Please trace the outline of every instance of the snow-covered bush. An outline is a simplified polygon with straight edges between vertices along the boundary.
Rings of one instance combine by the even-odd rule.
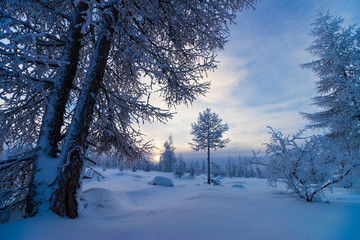
[[[287,190],[296,196],[304,199],[309,202],[322,197],[324,189],[341,180],[351,172],[354,166],[351,159],[345,159],[348,157],[342,153],[337,146],[329,141],[324,137],[315,135],[308,137],[301,137],[304,131],[300,131],[292,136],[285,136],[280,132],[276,132],[270,127],[271,138],[270,143],[266,144],[266,162],[262,162],[266,167],[268,181],[269,185],[276,187],[278,181],[285,183]],[[343,164],[347,162],[350,164]]]

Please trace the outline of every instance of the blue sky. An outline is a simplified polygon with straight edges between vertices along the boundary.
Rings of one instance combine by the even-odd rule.
[[[213,73],[209,73],[207,80],[212,82],[210,91],[205,97],[201,97],[189,107],[181,106],[170,110],[178,113],[166,125],[158,123],[146,124],[140,128],[147,135],[145,139],[154,139],[153,144],[160,149],[154,151],[155,156],[163,150],[163,144],[171,133],[173,137],[177,154],[182,153],[186,160],[201,160],[207,157],[205,152],[194,153],[188,144],[191,140],[191,123],[196,121],[199,113],[209,107],[221,117],[229,125],[230,129],[226,135],[231,141],[226,149],[212,153],[214,159],[226,158],[230,157],[234,158],[240,155],[250,155],[252,150],[264,150],[263,143],[268,142],[269,138],[267,126],[271,126],[276,130],[280,130],[288,134],[295,132],[307,124],[306,120],[302,119],[298,112],[313,112],[317,110],[311,104],[311,98],[315,96],[314,85],[315,77],[310,70],[302,69],[298,64],[310,61],[314,58],[305,50],[310,44],[313,39],[309,35],[311,24],[319,11],[329,10],[331,15],[345,17],[345,25],[360,24],[360,0],[265,0],[257,2],[256,11],[246,10],[238,14],[235,25],[231,25],[229,42],[218,55],[218,69]]]

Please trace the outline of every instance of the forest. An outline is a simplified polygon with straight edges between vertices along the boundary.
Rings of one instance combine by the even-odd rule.
[[[299,117],[307,121],[307,125],[290,133],[276,126],[267,126],[269,141],[264,143],[261,152],[255,149],[220,162],[213,155],[215,151],[225,151],[235,140],[232,134],[234,120],[217,113],[218,108],[207,106],[188,124],[191,137],[186,144],[191,151],[204,153],[202,160],[185,157],[176,147],[176,139],[170,131],[155,160],[153,155],[156,145],[141,130],[143,124],[168,123],[176,116],[176,108],[184,105],[190,108],[209,95],[213,83],[207,75],[218,70],[218,53],[225,50],[230,38],[230,28],[243,13],[256,12],[264,2],[255,0],[175,1],[143,0],[132,1],[122,0],[4,0],[0,8],[0,221],[0,231],[9,239],[94,239],[105,235],[107,239],[117,239],[116,225],[125,239],[168,239],[186,227],[186,239],[197,239],[205,233],[206,223],[190,225],[184,223],[187,213],[179,211],[183,207],[194,222],[209,218],[209,239],[239,239],[244,230],[245,239],[263,239],[268,232],[270,239],[308,239],[317,225],[315,219],[338,216],[336,230],[331,230],[330,222],[318,223],[319,231],[314,233],[313,239],[358,239],[360,232],[355,226],[360,217],[360,28],[356,25],[349,25],[344,17],[333,15],[330,10],[319,10],[311,21],[310,33],[311,42],[306,49],[312,60],[298,63],[303,71],[311,71],[315,77],[315,96],[310,100],[315,107],[313,112],[301,111]],[[268,225],[253,208],[251,202],[256,202],[263,211],[269,202],[275,206],[263,216],[270,222],[273,216],[277,226]],[[97,216],[102,220],[101,226],[113,233],[101,234],[88,229],[95,224]],[[281,232],[281,222],[288,217],[283,212],[278,216],[273,212],[281,212],[283,202],[289,211],[288,230]],[[296,226],[297,207],[308,214],[298,230]],[[232,211],[242,217],[242,205],[247,207],[248,224],[243,218],[232,220]],[[41,234],[41,223],[48,220],[51,231]],[[72,228],[67,222],[59,224],[62,219],[80,219]],[[138,234],[134,228],[126,235],[126,229],[137,223],[142,230]],[[168,227],[164,232],[150,223],[156,221]],[[51,235],[63,228],[71,229],[68,234]],[[261,234],[251,231],[258,225],[265,225]],[[236,223],[246,225],[245,229],[236,230]],[[179,219],[170,224],[168,220],[178,215]],[[301,226],[311,231],[300,234]],[[26,230],[15,233],[17,226]],[[161,105],[154,99],[154,94],[161,100]],[[223,225],[215,221],[218,217],[223,221]],[[155,233],[151,226],[161,231]],[[184,239],[178,235],[173,239]]]

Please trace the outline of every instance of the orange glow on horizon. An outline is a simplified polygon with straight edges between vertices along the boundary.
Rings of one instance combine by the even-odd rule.
[[[153,160],[153,162],[159,163],[160,161],[160,155],[156,155],[152,158]]]

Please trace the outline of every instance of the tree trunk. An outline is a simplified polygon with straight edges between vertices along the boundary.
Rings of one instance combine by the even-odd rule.
[[[210,128],[211,127],[207,126],[207,152],[208,168],[208,182],[209,186],[211,184],[210,173]]]
[[[80,2],[73,14],[73,20],[70,24],[67,38],[68,40],[64,50],[62,60],[67,63],[62,66],[58,71],[53,88],[52,89],[47,100],[47,106],[43,118],[38,141],[37,142],[36,153],[33,160],[33,174],[29,186],[29,190],[26,202],[26,209],[25,211],[27,216],[34,216],[38,211],[39,205],[48,200],[48,197],[45,192],[49,192],[44,189],[53,180],[48,178],[53,176],[49,173],[47,180],[41,170],[44,170],[43,161],[54,161],[52,169],[55,170],[58,166],[56,159],[57,145],[60,140],[61,130],[63,123],[65,110],[73,84],[77,69],[81,47],[81,40],[83,36],[81,32],[81,23],[85,22],[82,12],[88,8],[87,4]],[[48,159],[38,160],[43,157]],[[39,189],[41,185],[42,190]]]
[[[98,38],[94,53],[93,53],[90,66],[78,100],[73,118],[65,139],[64,146],[61,153],[62,166],[59,171],[59,176],[55,190],[51,197],[51,209],[57,214],[61,216],[66,215],[71,218],[78,218],[78,211],[77,192],[81,184],[81,174],[83,166],[83,157],[90,124],[92,120],[93,109],[96,102],[96,97],[102,82],[109,52],[111,44],[110,40],[112,37],[113,29],[107,26],[103,31]]]
[[[67,43],[63,55],[63,61],[68,63],[59,69],[54,86],[48,99],[48,104],[43,118],[42,127],[38,143],[39,147],[43,149],[42,153],[48,156],[55,157],[58,150],[57,146],[61,135],[61,128],[63,125],[64,116],[67,103],[69,99],[70,92],[73,87],[73,81],[75,77],[77,69],[81,47],[81,40],[84,36],[81,32],[82,25],[85,21],[83,14],[88,8],[87,4],[80,2],[75,10],[72,23],[69,30]]]
[[[208,167],[208,184],[211,184],[210,177],[210,149],[209,145],[207,149],[207,153]]]

